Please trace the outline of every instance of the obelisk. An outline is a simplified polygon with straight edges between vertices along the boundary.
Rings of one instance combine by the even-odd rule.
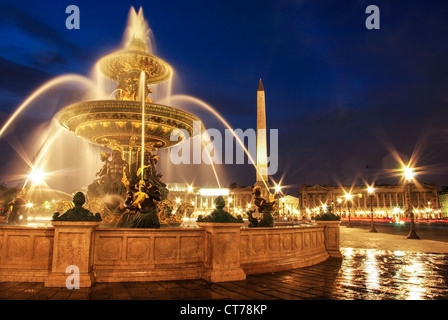
[[[268,167],[267,152],[267,139],[265,103],[265,92],[263,87],[262,80],[260,79],[258,88],[257,93],[257,170],[256,185],[261,186],[262,196],[269,195],[269,190],[267,189],[269,186]]]

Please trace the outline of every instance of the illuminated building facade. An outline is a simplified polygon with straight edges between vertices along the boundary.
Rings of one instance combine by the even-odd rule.
[[[280,215],[287,216],[295,215],[299,214],[299,198],[288,195],[285,195],[279,199],[278,210],[280,214]]]
[[[448,190],[441,190],[443,191],[439,192],[439,201],[442,213],[442,216],[446,218],[447,216],[448,218]]]
[[[374,217],[381,218],[385,218],[404,217],[407,201],[409,201],[414,214],[417,219],[433,219],[442,217],[437,186],[420,183],[417,185],[412,185],[410,190],[411,195],[409,200],[406,192],[406,188],[402,185],[381,185],[375,186],[373,194],[369,194],[366,186],[355,186],[303,185],[298,189],[301,214],[310,217],[314,216],[326,209],[326,206],[332,205],[334,213],[343,217],[347,216],[350,211],[351,217],[370,217],[370,210],[373,209]]]
[[[209,188],[197,186],[193,186],[183,183],[170,183],[168,186],[169,192],[168,199],[173,203],[175,208],[182,203],[191,203],[194,207],[195,215],[210,213],[214,208],[214,201],[216,197],[223,196],[226,202],[225,210],[232,214],[236,215],[240,214],[244,216],[248,208],[253,202],[252,186],[242,187],[237,186],[233,188]]]

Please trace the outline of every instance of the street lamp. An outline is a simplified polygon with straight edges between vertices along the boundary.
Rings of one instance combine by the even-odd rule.
[[[274,198],[276,202],[277,206],[276,210],[277,212],[277,220],[280,221],[280,206],[281,188],[282,188],[280,184],[275,184],[275,189]]]
[[[343,199],[339,198],[337,200],[339,208],[339,215],[342,216],[341,209],[341,204],[342,200]]]
[[[410,166],[405,166],[403,169],[404,173],[403,174],[406,181],[406,185],[408,196],[407,207],[406,209],[408,213],[409,213],[411,218],[410,223],[410,232],[408,236],[406,237],[409,239],[420,239],[415,230],[414,215],[413,211],[411,209],[411,192],[410,187],[415,175],[414,169],[409,167]]]
[[[348,226],[346,226],[350,228],[352,227],[351,222],[350,208],[349,208],[348,204],[347,204],[348,216]],[[347,202],[347,201],[352,199],[352,195],[349,193],[345,195],[346,200],[346,204]]]
[[[373,204],[374,188],[371,186],[370,185],[367,189],[368,192],[370,196],[370,205],[371,223],[371,227],[369,231],[370,232],[376,233],[377,231],[375,228],[374,224],[373,211]]]
[[[278,184],[276,184],[275,188],[275,192],[278,193],[282,192],[281,191],[281,186]]]

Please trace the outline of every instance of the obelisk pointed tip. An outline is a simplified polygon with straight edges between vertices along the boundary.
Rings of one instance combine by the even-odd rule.
[[[257,91],[264,91],[264,88],[262,83],[262,79],[260,78],[258,89]]]

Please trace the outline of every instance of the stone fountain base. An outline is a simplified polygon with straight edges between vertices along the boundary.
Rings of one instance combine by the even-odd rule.
[[[172,228],[150,229],[100,228],[96,222],[53,222],[53,227],[46,228],[12,227],[4,226],[0,227],[0,281],[19,282],[43,282],[50,287],[66,287],[66,280],[71,274],[66,273],[66,268],[71,265],[79,267],[80,287],[89,287],[98,282],[126,282],[202,279],[212,282],[243,280],[247,275],[274,272],[313,265],[339,253],[338,232],[339,225],[332,226],[333,232],[321,225],[263,228],[244,228],[241,224],[225,223],[202,223],[199,228]]]

